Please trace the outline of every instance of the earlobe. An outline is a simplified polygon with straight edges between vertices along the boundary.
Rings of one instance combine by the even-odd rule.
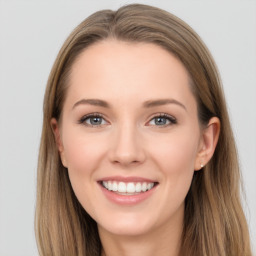
[[[202,132],[202,136],[199,150],[196,161],[195,160],[195,165],[194,169],[196,170],[200,170],[201,169],[209,162],[213,155],[219,138],[220,130],[220,120],[216,117],[212,117],[214,118],[211,118],[206,128],[204,128]]]
[[[54,134],[55,140],[55,142],[58,148],[58,149],[60,153],[63,149],[63,148],[61,140],[60,131],[58,123],[56,119],[54,118],[51,119],[51,124],[52,130]]]
[[[64,167],[67,167],[66,159],[65,158],[64,149],[61,137],[60,130],[58,122],[55,118],[52,118],[51,120],[51,124],[52,130],[54,134],[55,140],[56,145],[58,149],[62,163]]]

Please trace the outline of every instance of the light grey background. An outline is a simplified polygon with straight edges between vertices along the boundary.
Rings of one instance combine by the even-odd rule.
[[[27,256],[38,255],[33,230],[36,184],[36,167],[42,121],[42,102],[47,78],[56,55],[64,40],[75,26],[94,11],[107,8],[116,9],[124,4],[132,3],[133,1],[112,0],[104,1],[67,1],[8,0],[0,2],[0,256]],[[230,1],[191,0],[185,1],[150,0],[138,2],[157,6],[166,9],[183,19],[195,29],[207,44],[217,63],[222,77],[228,105],[237,142],[247,198],[245,208],[250,228],[253,245],[256,247],[256,84],[256,0]]]

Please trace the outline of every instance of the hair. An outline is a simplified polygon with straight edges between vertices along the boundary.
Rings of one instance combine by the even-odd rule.
[[[99,256],[101,252],[101,244],[97,229],[97,224],[86,212],[78,201],[72,189],[66,168],[62,165],[50,122],[52,118],[60,120],[67,89],[69,84],[69,76],[73,64],[83,50],[91,45],[104,40],[111,39],[134,43],[152,43],[165,49],[181,61],[188,72],[191,80],[191,89],[197,101],[199,122],[206,125],[211,117],[218,117],[221,124],[219,139],[214,155],[208,164],[200,171],[194,172],[193,178],[190,189],[185,199],[185,213],[180,255],[193,256],[238,256],[242,255],[251,256],[249,232],[240,199],[241,179],[236,148],[220,79],[214,60],[199,36],[184,22],[175,16],[159,8],[138,4],[134,4],[121,7],[118,11],[105,10],[94,13],[77,26],[64,43],[55,61],[49,77],[45,94],[43,111],[44,111],[42,132],[38,165],[37,184],[37,198],[35,226],[38,247],[40,255],[52,255],[56,256],[71,255]]]

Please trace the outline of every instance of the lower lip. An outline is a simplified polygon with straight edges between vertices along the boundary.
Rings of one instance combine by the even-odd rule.
[[[110,191],[105,188],[100,184],[99,185],[104,195],[112,202],[122,205],[133,205],[138,204],[150,197],[154,192],[157,186],[155,186],[151,189],[145,192],[133,195],[124,195],[118,194],[114,192]]]

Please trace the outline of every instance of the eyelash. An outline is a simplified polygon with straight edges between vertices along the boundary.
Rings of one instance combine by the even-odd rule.
[[[165,113],[160,113],[159,115],[159,113],[155,115],[150,119],[149,123],[150,122],[154,119],[159,118],[164,118],[166,119],[171,123],[167,124],[161,125],[157,128],[162,128],[172,125],[177,124],[177,122],[176,118],[175,118],[172,116]]]
[[[86,123],[86,120],[92,118],[101,118],[107,122],[104,118],[102,114],[98,113],[93,113],[84,116],[77,122],[80,124],[82,124],[89,127],[99,128],[105,125],[106,124],[95,125]],[[177,120],[174,117],[164,113],[158,113],[153,116],[148,123],[149,123],[153,120],[157,118],[163,118],[167,119],[170,123],[169,124],[159,125],[154,125],[156,126],[160,126],[157,128],[163,128],[172,125],[177,124]]]
[[[102,124],[98,125],[87,124],[86,121],[87,119],[94,118],[100,118],[104,119],[102,114],[98,113],[91,113],[93,114],[89,114],[84,116],[80,119],[78,123],[81,124],[85,125],[86,126],[92,127],[96,127],[98,128],[103,126]]]

